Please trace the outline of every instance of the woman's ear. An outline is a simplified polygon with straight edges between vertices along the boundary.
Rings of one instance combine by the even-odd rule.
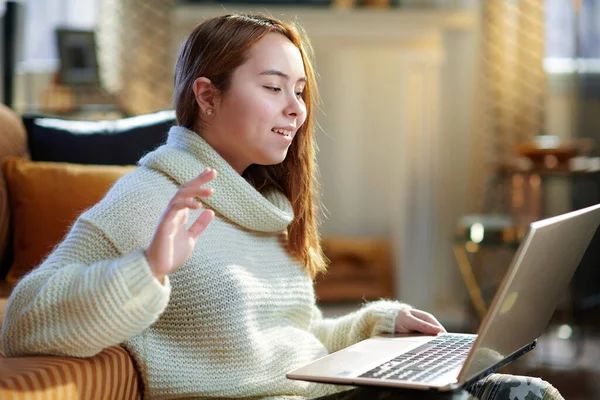
[[[204,77],[199,77],[194,81],[193,86],[193,90],[195,97],[197,103],[200,109],[201,113],[209,115],[214,114],[217,97],[216,89],[208,78]]]

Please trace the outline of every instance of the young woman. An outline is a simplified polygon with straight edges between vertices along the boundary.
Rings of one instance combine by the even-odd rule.
[[[314,397],[336,391],[333,386],[286,380],[285,372],[378,333],[415,331],[434,334],[445,330],[432,315],[395,301],[377,301],[339,319],[324,319],[315,304],[313,277],[325,268],[317,227],[313,132],[315,124],[317,89],[306,38],[291,26],[273,18],[257,15],[227,15],[204,21],[193,30],[182,47],[176,64],[174,104],[178,122],[170,131],[167,143],[139,160],[140,167],[117,182],[102,201],[80,216],[65,239],[38,268],[21,281],[10,298],[2,334],[6,355],[51,354],[87,357],[121,343],[132,355],[141,374],[146,398],[197,397],[206,398],[292,396]]]

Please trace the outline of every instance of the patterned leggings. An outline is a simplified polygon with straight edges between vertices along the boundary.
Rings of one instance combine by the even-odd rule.
[[[487,377],[475,383],[467,389],[469,399],[489,400],[564,400],[561,394],[549,383],[539,378],[502,374],[492,374]]]
[[[363,387],[320,398],[317,400],[409,400],[413,399],[434,400],[564,400],[559,391],[547,382],[539,378],[502,374],[491,374],[464,390],[446,394],[411,390],[393,390],[377,388]]]

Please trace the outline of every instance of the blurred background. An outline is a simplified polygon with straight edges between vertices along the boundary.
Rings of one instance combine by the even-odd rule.
[[[171,108],[174,61],[183,38],[202,19],[227,12],[264,12],[302,24],[313,44],[322,100],[318,133],[324,247],[331,262],[330,272],[317,280],[317,292],[323,308],[332,315],[354,309],[365,300],[391,296],[433,313],[451,330],[475,332],[529,222],[600,202],[600,0],[329,0],[220,2],[160,0],[0,0],[2,23],[2,102],[19,114],[34,113],[73,119],[117,119]],[[600,239],[595,236],[538,349],[508,372],[540,374],[556,385],[567,398],[599,398],[595,380],[600,358],[598,307],[600,303]]]

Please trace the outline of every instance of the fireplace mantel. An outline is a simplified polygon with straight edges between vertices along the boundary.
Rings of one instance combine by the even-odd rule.
[[[401,38],[416,31],[429,31],[433,30],[448,31],[472,30],[477,22],[477,16],[473,10],[415,9],[404,9],[400,8],[380,9],[358,8],[347,9],[331,7],[319,7],[277,6],[226,4],[221,6],[205,5],[186,5],[178,5],[175,10],[175,19],[184,32],[183,38],[188,30],[203,19],[231,12],[267,12],[271,15],[286,20],[297,20],[306,30],[311,38],[322,37],[337,37],[349,39],[390,39]]]

